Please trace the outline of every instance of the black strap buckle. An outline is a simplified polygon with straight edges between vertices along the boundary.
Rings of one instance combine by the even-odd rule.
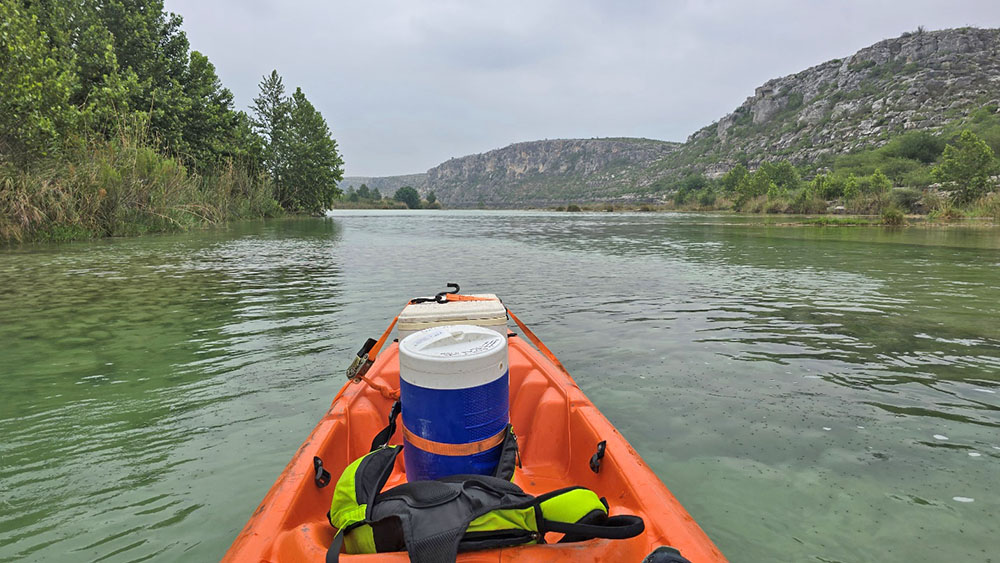
[[[371,445],[371,451],[373,452],[383,447],[387,446],[389,441],[396,430],[396,420],[401,411],[401,402],[398,400],[392,405],[388,420],[388,425],[384,428],[375,436]]]
[[[448,303],[447,295],[458,294],[460,290],[459,284],[455,283],[447,283],[446,286],[453,289],[450,291],[446,291],[438,293],[432,298],[415,298],[410,300],[410,304],[415,304],[431,302],[435,302],[441,304]]]
[[[331,474],[323,468],[323,463],[320,457],[314,455],[313,462],[315,474],[313,479],[318,488],[322,488],[328,485],[331,480]]]

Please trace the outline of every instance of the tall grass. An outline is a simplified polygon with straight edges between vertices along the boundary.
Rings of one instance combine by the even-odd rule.
[[[256,176],[231,162],[210,176],[191,173],[177,160],[162,154],[146,143],[141,131],[129,130],[110,140],[101,139],[78,143],[54,159],[37,162],[27,169],[0,162],[0,241],[66,240],[180,230],[242,217],[274,216],[282,212],[272,196],[272,187],[266,178]]]

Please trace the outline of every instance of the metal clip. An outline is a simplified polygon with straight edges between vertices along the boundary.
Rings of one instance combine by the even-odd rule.
[[[347,378],[356,383],[360,381],[368,371],[373,364],[373,360],[369,359],[368,354],[377,342],[373,339],[369,338],[358,352],[356,357],[347,370]]]

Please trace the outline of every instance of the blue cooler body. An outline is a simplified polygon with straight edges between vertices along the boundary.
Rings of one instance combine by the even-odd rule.
[[[425,329],[404,338],[400,343],[400,395],[404,445],[404,459],[408,481],[434,479],[459,474],[493,474],[498,464],[501,444],[509,418],[509,379],[506,336],[487,328],[469,325],[452,325]]]

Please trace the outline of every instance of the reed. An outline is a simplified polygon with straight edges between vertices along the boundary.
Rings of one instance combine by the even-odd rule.
[[[58,158],[35,162],[28,168],[0,162],[0,241],[17,242],[45,240],[60,241],[98,237],[139,235],[146,233],[176,231],[238,218],[274,216],[283,212],[274,200],[272,187],[266,177],[253,174],[245,168],[229,162],[210,174],[200,175],[189,171],[179,161],[154,149],[140,130],[128,129],[110,139],[92,139],[71,144]]]

